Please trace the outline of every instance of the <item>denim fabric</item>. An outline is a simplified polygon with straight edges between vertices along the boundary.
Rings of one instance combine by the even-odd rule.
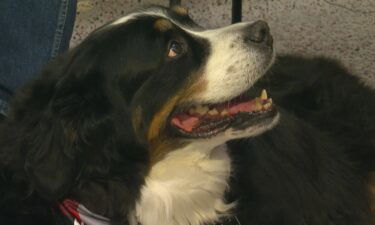
[[[68,49],[71,36],[74,24],[77,0],[0,0],[0,28],[2,31],[0,37],[0,113],[5,114],[7,108],[7,104],[14,92],[35,76],[41,68],[44,65],[58,54]]]

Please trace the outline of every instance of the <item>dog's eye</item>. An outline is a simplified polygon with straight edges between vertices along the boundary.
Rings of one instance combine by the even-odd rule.
[[[174,58],[178,56],[183,53],[183,48],[182,44],[174,40],[172,41],[170,41],[168,49],[168,54],[166,55],[170,58]]]

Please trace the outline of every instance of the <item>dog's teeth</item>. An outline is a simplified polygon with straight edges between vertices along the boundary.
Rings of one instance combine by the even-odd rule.
[[[228,110],[226,109],[224,109],[220,114],[221,116],[225,116],[229,114]]]
[[[214,116],[214,115],[218,115],[220,113],[216,110],[218,109],[213,108],[215,109],[213,109],[209,111],[208,110],[208,114]]]
[[[262,106],[264,107],[262,108],[266,109],[270,108],[272,104],[269,102],[268,102]]]
[[[262,110],[263,106],[260,104],[256,104],[254,108],[254,112],[255,110],[257,112]]]
[[[263,109],[269,109],[272,105],[272,99],[270,98],[266,100],[268,101],[264,104],[263,105]]]
[[[267,100],[267,97],[268,99],[267,93],[265,89],[263,89],[261,93],[261,97],[260,95],[261,100]]]
[[[209,108],[207,106],[199,105],[195,108],[195,112],[201,114],[206,114],[209,110]]]
[[[254,111],[257,111],[255,112],[262,110],[262,106],[263,107],[261,98],[256,98],[255,101],[254,107]]]

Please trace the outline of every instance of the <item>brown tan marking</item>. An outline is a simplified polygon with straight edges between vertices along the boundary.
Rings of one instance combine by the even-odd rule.
[[[77,130],[69,126],[70,127],[65,127],[64,130],[65,137],[71,142],[73,143],[74,142],[78,139],[78,134]]]
[[[161,109],[160,111],[156,113],[156,114],[153,118],[149,129],[148,132],[148,140],[151,141],[157,137],[159,136],[160,130],[164,127],[166,118],[171,112],[175,106],[176,106],[180,96],[177,95],[177,96],[172,97]]]
[[[187,88],[183,88],[183,91],[179,92],[176,96],[174,96],[165,104],[162,107],[154,116],[149,129],[147,139],[150,141],[158,137],[162,128],[164,128],[166,118],[171,112],[178,103],[182,103],[191,99],[195,96],[197,95],[204,90],[206,86],[206,82],[202,80],[198,80],[198,81],[194,83],[190,86]]]
[[[175,139],[168,138],[166,135],[162,135],[157,139],[153,140],[150,144],[150,150],[151,148],[150,155],[150,164],[151,166],[163,159],[166,154],[166,153],[170,152],[175,149],[181,148],[187,144],[187,142],[180,141]]]
[[[172,23],[168,20],[163,18],[159,19],[157,19],[154,23],[154,28],[160,31],[166,31],[172,28],[173,27]]]
[[[191,85],[186,88],[184,88],[178,93],[166,102],[161,108],[155,115],[151,121],[147,136],[147,139],[150,145],[151,161],[155,163],[159,160],[168,152],[173,149],[182,144],[183,143],[178,143],[169,139],[164,132],[166,126],[167,118],[175,107],[177,105],[187,101],[193,98],[201,93],[205,89],[207,84],[205,80],[199,79],[202,77],[200,73],[196,73],[198,74],[191,75],[196,79],[195,83],[194,80]]]
[[[181,6],[175,6],[171,8],[171,10],[178,14],[182,16],[184,16],[188,15],[188,10],[185,8]]]

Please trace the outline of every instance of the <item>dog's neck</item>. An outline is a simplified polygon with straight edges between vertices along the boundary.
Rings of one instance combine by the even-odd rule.
[[[207,143],[193,143],[169,153],[165,158],[153,166],[149,174],[141,191],[141,196],[136,205],[134,219],[142,225],[153,225],[157,224],[170,225],[198,225],[217,222],[222,217],[228,215],[228,211],[234,206],[234,203],[230,204],[225,203],[224,196],[227,187],[227,183],[231,170],[231,162],[227,152],[226,144],[215,147]]]

